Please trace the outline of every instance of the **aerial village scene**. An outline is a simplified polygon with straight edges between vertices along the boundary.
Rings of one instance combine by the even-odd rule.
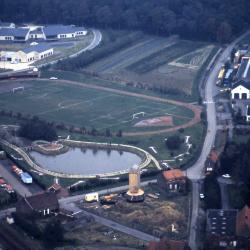
[[[29,0],[0,0],[0,250],[140,250],[250,250],[250,5],[249,1],[161,0],[94,0]]]

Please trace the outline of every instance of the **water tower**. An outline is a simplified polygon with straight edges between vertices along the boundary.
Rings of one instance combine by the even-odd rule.
[[[129,174],[129,189],[126,194],[126,197],[128,201],[132,202],[136,202],[143,201],[144,199],[144,192],[141,188],[140,190],[140,168],[136,165],[135,165],[130,169]]]

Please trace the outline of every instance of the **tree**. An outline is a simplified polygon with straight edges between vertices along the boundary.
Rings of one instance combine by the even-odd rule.
[[[219,26],[217,30],[217,41],[220,43],[224,43],[229,42],[230,39],[232,34],[232,29],[230,24],[226,22],[222,22]]]
[[[43,234],[43,239],[46,245],[52,246],[56,246],[56,245],[64,240],[64,234],[62,226],[60,220],[56,219],[52,219],[52,220],[48,222],[44,229]]]
[[[182,143],[182,141],[179,135],[175,135],[168,137],[165,143],[168,149],[171,150],[175,150],[179,149]]]

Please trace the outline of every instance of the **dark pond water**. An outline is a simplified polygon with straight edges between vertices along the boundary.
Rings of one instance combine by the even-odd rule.
[[[121,152],[114,150],[109,151],[105,150],[82,149],[78,148],[71,148],[68,152],[59,155],[53,156],[44,155],[40,153],[33,151],[29,153],[39,166],[52,171],[71,174],[95,175],[114,172],[124,170],[129,170],[132,166],[141,162],[141,158],[135,154],[128,152]]]

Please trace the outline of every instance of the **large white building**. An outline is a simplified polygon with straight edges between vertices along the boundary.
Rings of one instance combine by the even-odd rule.
[[[72,39],[76,38],[80,36],[84,36],[87,34],[87,30],[83,27],[79,27],[72,25],[50,25],[46,26],[33,26],[17,28],[13,27],[1,27],[0,25],[0,41],[5,41],[24,42],[30,40],[46,40],[51,41],[63,39]]]
[[[16,52],[5,51],[1,51],[0,54],[0,60],[3,61],[14,63],[28,63],[43,59],[53,55],[54,52],[52,47],[48,45],[43,43],[44,44],[39,44],[28,47]]]

